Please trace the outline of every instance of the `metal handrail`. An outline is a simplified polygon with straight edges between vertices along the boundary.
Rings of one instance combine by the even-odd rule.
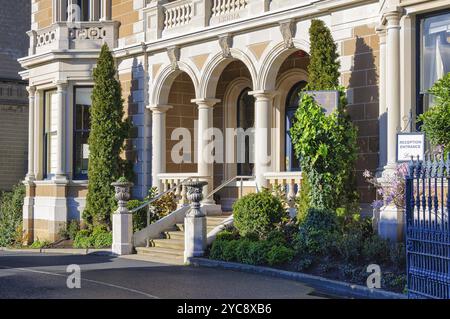
[[[227,186],[234,181],[239,180],[240,180],[240,194],[242,198],[243,192],[243,182],[244,178],[246,180],[255,179],[256,176],[236,176],[232,178],[231,178],[223,183],[212,191],[206,196],[206,200],[210,198],[219,191],[223,189],[223,188]],[[255,184],[257,191],[258,193],[259,191],[258,186],[255,180]]]
[[[195,178],[198,178],[198,176],[190,176],[182,181],[178,184],[160,194],[155,197],[151,199],[145,203],[134,209],[128,212],[131,214],[133,214],[146,207],[155,202],[167,194],[172,192],[185,183]]]

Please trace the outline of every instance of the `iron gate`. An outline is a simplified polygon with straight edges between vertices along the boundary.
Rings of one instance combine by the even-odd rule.
[[[418,160],[410,162],[406,179],[406,241],[407,263],[407,286],[409,298],[435,298],[450,299],[450,225],[449,221],[450,201],[450,153],[445,161],[443,157],[431,159],[430,157],[422,162]]]

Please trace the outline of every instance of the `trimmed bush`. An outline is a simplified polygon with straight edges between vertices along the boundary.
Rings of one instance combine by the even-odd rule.
[[[225,261],[236,261],[237,259],[237,250],[240,243],[240,241],[238,240],[233,240],[229,241],[223,241],[225,244],[223,248],[222,259]]]
[[[295,253],[293,249],[283,246],[272,246],[272,248],[268,251],[267,256],[267,261],[270,266],[272,266],[286,263],[292,260],[295,255]]]
[[[98,249],[103,248],[108,248],[112,246],[112,233],[102,227],[95,227],[93,231],[91,237],[91,242],[94,248]]]
[[[265,238],[269,232],[275,228],[282,220],[288,217],[287,213],[283,207],[282,203],[278,198],[274,196],[267,190],[264,190],[259,193],[255,193],[247,195],[238,200],[233,206],[234,218],[234,224],[241,236],[257,235],[261,239]]]
[[[381,264],[389,261],[390,257],[390,246],[388,241],[384,240],[378,236],[375,235],[365,240],[362,249],[362,253],[364,257],[368,262],[373,263]]]
[[[12,191],[1,194],[0,203],[0,247],[6,247],[21,243],[22,237],[22,213],[25,194],[25,186],[20,183],[14,186]]]

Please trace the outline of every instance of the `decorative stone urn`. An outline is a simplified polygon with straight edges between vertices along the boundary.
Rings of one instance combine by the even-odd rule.
[[[201,202],[203,198],[203,189],[208,183],[204,181],[191,181],[184,184],[187,188],[187,197],[191,203],[191,207],[185,218],[185,245],[184,260],[186,264],[190,264],[190,258],[203,256],[206,248],[207,238],[207,229],[206,216],[201,209]]]
[[[115,197],[118,202],[118,209],[114,213],[112,217],[113,236],[112,253],[119,255],[127,255],[132,254],[133,249],[132,240],[133,231],[132,216],[127,207],[128,200],[130,199],[130,190],[133,184],[127,181],[120,181],[111,184],[115,189]]]

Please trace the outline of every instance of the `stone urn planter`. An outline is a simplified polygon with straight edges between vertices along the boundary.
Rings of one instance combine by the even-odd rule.
[[[127,255],[132,254],[133,248],[132,242],[133,228],[132,217],[127,207],[128,200],[130,199],[130,191],[133,184],[123,179],[119,179],[119,181],[111,184],[115,189],[115,197],[118,202],[118,207],[112,216],[113,234],[113,238],[112,253],[119,255]]]
[[[186,215],[184,229],[185,227],[185,245],[184,260],[187,265],[191,257],[202,257],[206,248],[207,240],[207,226],[205,213],[201,209],[201,202],[203,198],[203,189],[208,183],[204,181],[191,181],[184,184],[187,188],[187,196],[191,204],[190,203],[191,208]]]

